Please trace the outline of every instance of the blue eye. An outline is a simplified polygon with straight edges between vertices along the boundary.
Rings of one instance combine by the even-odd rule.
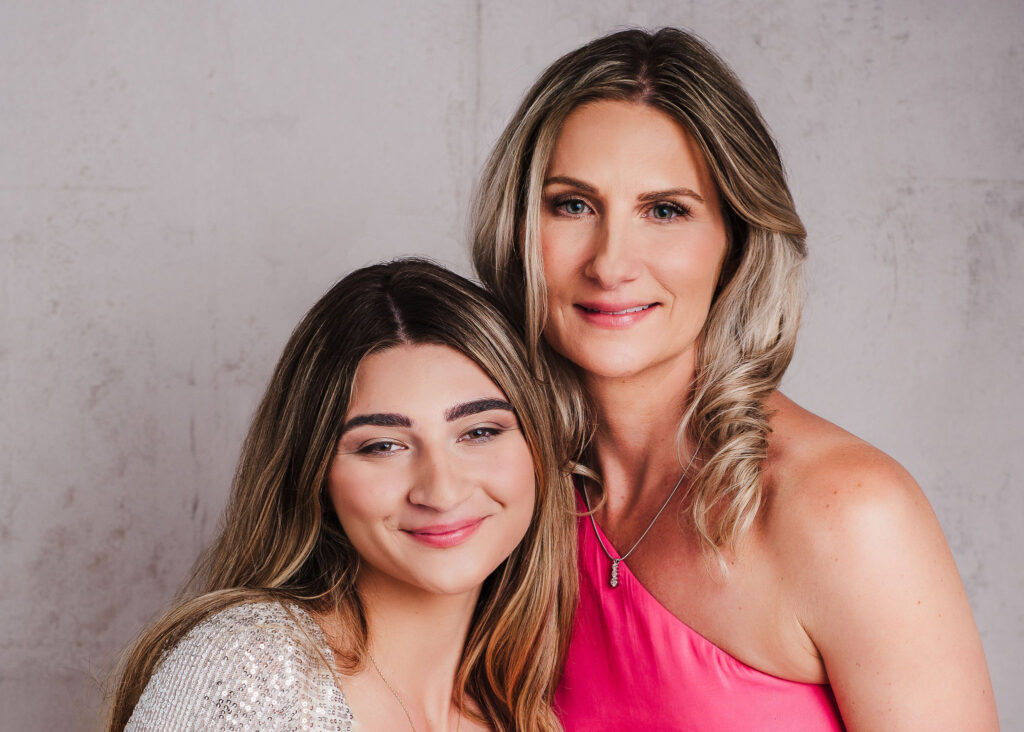
[[[663,221],[670,221],[676,218],[683,217],[687,217],[691,214],[689,210],[676,204],[668,202],[660,202],[652,206],[650,210],[650,216],[656,220]]]
[[[581,216],[587,213],[590,209],[586,202],[578,198],[565,198],[554,202],[554,210],[570,216]]]

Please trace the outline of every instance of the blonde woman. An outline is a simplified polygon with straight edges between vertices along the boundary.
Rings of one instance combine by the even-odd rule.
[[[575,599],[573,491],[559,473],[550,408],[528,370],[522,345],[485,292],[455,274],[421,260],[405,260],[358,270],[339,282],[308,313],[292,335],[255,416],[241,456],[222,533],[198,570],[193,593],[144,633],[128,656],[114,700],[110,729],[147,730],[369,730],[560,730],[550,707]]]
[[[754,104],[724,63],[693,34],[665,28],[653,34],[632,30],[600,38],[556,61],[537,81],[502,135],[485,169],[476,210],[473,257],[480,277],[523,322],[534,367],[557,387],[562,411],[575,424],[580,508],[593,510],[579,522],[581,598],[556,706],[567,730],[967,730],[995,730],[997,721],[983,650],[950,550],[922,491],[893,459],[788,400],[777,388],[792,355],[800,313],[800,275],[806,236],[789,194],[778,152]]]

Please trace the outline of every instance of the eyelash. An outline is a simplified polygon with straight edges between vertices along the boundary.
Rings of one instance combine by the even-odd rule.
[[[357,454],[384,456],[391,455],[400,451],[405,447],[400,445],[395,441],[385,440],[381,440],[362,446],[356,450]],[[392,447],[398,447],[398,449],[377,450],[376,448],[385,446]]]
[[[670,209],[672,214],[671,218],[665,219],[659,219],[652,217],[656,221],[670,221],[679,218],[687,219],[692,217],[692,212],[688,207],[669,201],[660,201],[652,204],[647,210],[646,215],[650,215],[655,208],[664,207]]]
[[[566,205],[577,202],[582,203],[591,213],[594,209],[582,199],[575,196],[561,196],[552,200],[551,205],[554,212],[570,218],[579,218],[585,214],[585,212],[577,213],[572,213],[563,209]]]
[[[643,215],[659,222],[673,221],[677,218],[688,219],[692,217],[692,211],[687,207],[671,201],[658,201],[649,205]],[[564,196],[553,199],[551,203],[552,210],[557,214],[570,218],[579,218],[594,211],[593,207],[583,199],[577,196]],[[655,208],[664,207],[670,209],[672,216],[668,218],[656,218],[650,215]],[[581,203],[586,207],[587,211],[574,214],[564,209],[566,205],[577,202]]]
[[[406,449],[402,444],[391,440],[380,440],[362,446],[355,451],[359,454],[374,456],[389,456]],[[504,432],[503,428],[487,426],[481,426],[470,429],[459,438],[459,442],[467,441],[474,444],[480,444],[489,442]],[[397,447],[397,449],[389,449],[377,450],[382,447]],[[472,437],[473,433],[484,433]]]
[[[473,443],[477,444],[490,441],[505,431],[501,428],[488,426],[475,427],[467,431],[463,436],[459,438],[459,441],[467,440]],[[470,434],[482,432],[487,434],[472,437],[468,437]]]

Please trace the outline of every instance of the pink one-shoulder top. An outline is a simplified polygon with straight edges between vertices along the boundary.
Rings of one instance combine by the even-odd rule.
[[[603,730],[651,732],[689,730],[704,732],[741,732],[759,731],[798,732],[843,731],[843,725],[830,686],[785,680],[757,670],[734,658],[676,618],[643,587],[624,562],[618,566],[618,587],[609,586],[610,561],[599,546],[589,519],[583,516],[579,524],[580,603],[575,618],[565,670],[555,698],[555,708],[567,732],[593,732]],[[619,556],[602,532],[601,538],[612,554]]]

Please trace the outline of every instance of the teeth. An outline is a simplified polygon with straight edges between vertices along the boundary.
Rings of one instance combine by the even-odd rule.
[[[618,311],[605,311],[587,308],[592,312],[613,315],[619,315],[638,312],[645,310],[651,307],[651,305],[643,305]]]

